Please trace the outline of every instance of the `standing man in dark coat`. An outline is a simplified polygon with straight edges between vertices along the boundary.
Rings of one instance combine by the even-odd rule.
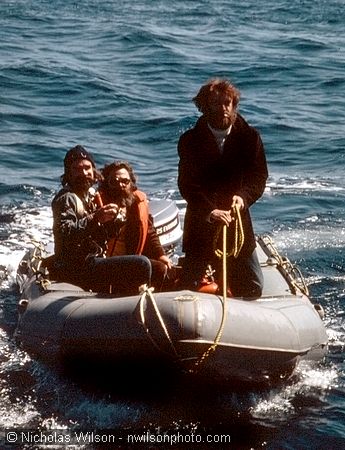
[[[263,285],[263,276],[255,250],[256,244],[249,209],[263,194],[268,174],[264,149],[259,133],[245,121],[237,111],[240,93],[228,80],[215,79],[202,86],[193,101],[202,114],[194,127],[183,134],[178,142],[179,165],[178,184],[181,195],[187,202],[184,230],[183,247],[185,254],[183,281],[188,288],[196,288],[209,263],[215,268],[218,282],[221,278],[221,260],[215,256],[215,248],[222,248],[221,243],[222,233],[218,233],[223,225],[229,226],[234,221],[233,208],[237,207],[240,211],[244,233],[244,244],[237,258],[231,256],[227,258],[227,281],[232,295],[255,298],[261,296]],[[228,249],[233,245],[230,233],[228,233]]]

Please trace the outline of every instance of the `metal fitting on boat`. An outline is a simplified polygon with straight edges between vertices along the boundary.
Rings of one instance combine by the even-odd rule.
[[[278,264],[279,262],[275,256],[271,256],[267,258],[266,264],[269,266],[274,266]]]
[[[28,274],[29,269],[29,265],[27,260],[21,260],[19,264],[18,272],[24,275],[27,274]]]
[[[318,313],[321,319],[324,319],[325,315],[324,308],[319,304],[314,304],[314,307],[315,309]]]
[[[18,310],[19,314],[21,314],[25,312],[29,302],[27,299],[21,299],[18,304]]]

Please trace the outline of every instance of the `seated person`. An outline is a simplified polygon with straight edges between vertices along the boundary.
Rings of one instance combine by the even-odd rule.
[[[150,284],[151,274],[151,263],[145,256],[114,256],[110,258],[104,258],[103,254],[106,241],[117,235],[122,224],[119,214],[120,210],[119,206],[113,203],[107,203],[100,208],[95,204],[92,186],[100,176],[95,167],[95,163],[92,156],[81,145],[77,145],[68,151],[64,159],[64,173],[61,178],[63,188],[57,193],[52,202],[55,252],[53,263],[48,266],[48,270],[55,279],[73,283],[87,290],[112,293],[119,295],[134,295],[138,293],[138,289],[141,284]]]
[[[152,267],[152,284],[156,290],[162,290],[163,284],[172,265],[171,260],[167,257],[158,237],[153,223],[153,219],[149,211],[148,202],[145,194],[137,189],[136,181],[136,177],[132,168],[128,162],[120,161],[105,166],[102,171],[103,179],[99,191],[103,204],[110,203],[118,206],[118,211],[117,220],[121,220],[123,225],[118,236],[108,241],[107,256],[136,254],[137,255],[145,255],[150,259]]]

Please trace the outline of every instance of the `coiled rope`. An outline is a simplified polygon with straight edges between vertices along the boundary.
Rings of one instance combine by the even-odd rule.
[[[233,233],[232,246],[226,254],[227,257],[232,256],[235,258],[237,258],[243,246],[244,242],[244,233],[240,209],[239,205],[234,205],[231,209],[233,219],[229,227]],[[216,256],[220,258],[223,256],[223,252],[217,248],[215,251]],[[217,234],[216,232],[215,240],[216,246],[218,241],[221,228],[220,227]]]

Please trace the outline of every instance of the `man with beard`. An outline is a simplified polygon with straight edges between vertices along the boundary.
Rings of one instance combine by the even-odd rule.
[[[84,289],[121,295],[137,294],[140,284],[150,284],[151,270],[151,265],[147,257],[141,256],[115,256],[111,258],[103,258],[105,242],[119,232],[121,221],[118,217],[119,207],[113,203],[109,203],[99,208],[95,204],[92,193],[92,186],[100,176],[96,170],[93,158],[82,145],[77,145],[68,151],[64,159],[64,173],[61,178],[63,187],[52,200],[53,220],[53,229],[55,245],[55,253],[52,264],[48,267],[53,278],[55,277],[61,281],[71,282],[80,286]]]
[[[137,188],[136,181],[136,177],[130,163],[123,161],[119,161],[105,166],[102,172],[104,180],[101,184],[99,192],[103,203],[110,203],[118,205],[118,213],[117,218],[122,221],[123,225],[118,236],[108,241],[107,256],[136,254],[137,255],[144,255],[151,259],[152,270],[152,285],[158,290],[162,290],[164,282],[172,266],[171,260],[167,257],[158,237],[153,223],[153,219],[149,211],[148,203],[146,195]]]
[[[245,121],[237,111],[240,93],[230,82],[224,79],[214,79],[202,86],[193,100],[197,108],[202,114],[195,126],[180,137],[178,145],[179,163],[178,184],[181,195],[187,202],[184,229],[183,248],[185,255],[183,274],[183,281],[186,287],[198,289],[198,283],[203,277],[206,268],[210,263],[216,271],[216,277],[221,281],[221,260],[215,254],[215,249],[222,249],[222,227],[227,225],[227,249],[232,248],[234,244],[232,240],[230,230],[234,225],[235,211],[239,211],[244,233],[244,243],[237,257],[227,256],[227,283],[233,296],[256,298],[261,295],[263,286],[263,276],[255,250],[256,243],[249,211],[249,207],[263,195],[268,174],[264,149],[259,133]]]

